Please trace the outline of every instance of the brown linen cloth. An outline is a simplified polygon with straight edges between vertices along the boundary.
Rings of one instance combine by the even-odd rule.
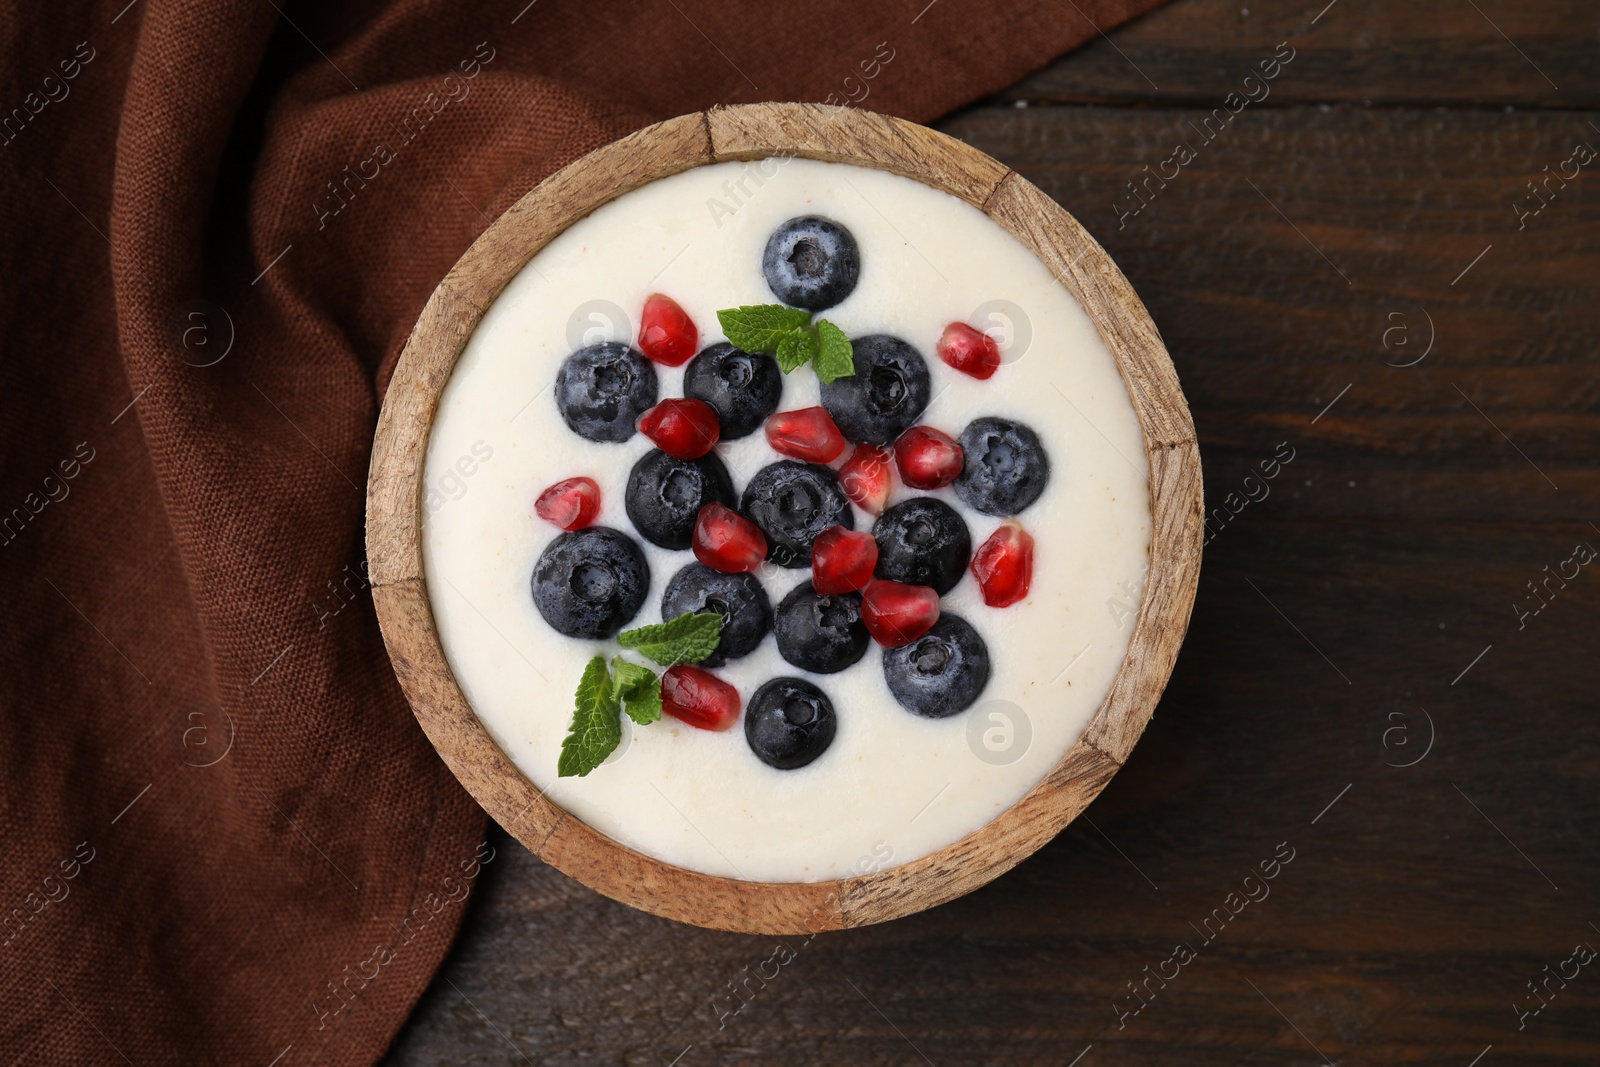
[[[363,489],[382,382],[430,290],[486,224],[551,171],[641,124],[720,103],[834,98],[924,121],[997,89],[1159,0],[728,3],[697,0],[291,3],[282,0],[43,0],[0,7],[0,328],[5,414],[0,440],[0,553],[7,624],[0,684],[1,866],[0,1063],[361,1064],[379,1058],[448,949],[479,866],[485,820],[415,727],[383,649],[363,574]]]

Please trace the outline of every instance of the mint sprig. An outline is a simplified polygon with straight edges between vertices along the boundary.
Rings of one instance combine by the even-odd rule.
[[[595,655],[586,666],[577,688],[575,713],[558,760],[558,777],[585,776],[602,762],[617,747],[621,740],[620,707],[603,657]]]
[[[819,379],[825,383],[854,374],[852,347],[845,332],[824,318],[812,321],[810,312],[777,304],[769,305],[748,305],[717,311],[717,318],[730,342],[744,351],[773,354],[786,374],[809,362],[813,364]]]
[[[639,627],[619,633],[617,639],[622,648],[634,650],[663,667],[670,667],[683,663],[696,663],[712,654],[720,640],[721,616],[715,613],[686,613],[666,622]]]
[[[660,720],[662,709],[660,678],[648,668],[619,657],[613,657],[614,686],[624,702],[626,712],[633,721],[642,726]]]
[[[791,330],[780,339],[774,353],[780,367],[785,374],[790,373],[814,358],[818,347],[818,342],[814,332],[801,325]]]
[[[775,304],[771,305],[750,305],[717,311],[717,316],[725,334],[735,346],[749,352],[774,352],[782,339],[792,331],[809,323],[811,314],[803,310]]]
[[[818,351],[814,358],[814,368],[820,381],[830,383],[840,377],[852,376],[854,372],[852,345],[847,335],[839,328],[827,320],[822,319],[817,321]]]
[[[574,715],[558,759],[558,777],[586,776],[614,751],[621,742],[621,716],[624,710],[635,723],[645,726],[661,719],[663,709],[660,678],[652,669],[615,655],[608,666],[605,657],[597,655],[587,663],[576,690]],[[702,661],[714,651],[720,639],[721,616],[714,613],[686,613],[670,620],[625,631],[617,636],[623,648],[634,650],[664,667]]]

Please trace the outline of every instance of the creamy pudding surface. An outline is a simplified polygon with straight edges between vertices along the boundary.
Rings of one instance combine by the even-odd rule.
[[[756,881],[817,881],[868,873],[923,857],[982,827],[1030,790],[1069,750],[1102,703],[1126,653],[1142,595],[1151,530],[1144,440],[1118,368],[1084,310],[1029,250],[975,208],[941,191],[886,172],[799,158],[697,167],[626,194],[568,228],[519,272],[483,316],[443,392],[428,444],[422,521],[425,576],[441,642],[459,687],[496,743],[551,801],[615,841],[660,860],[712,875]],[[641,433],[620,444],[585,440],[563,422],[552,391],[561,362],[578,347],[601,341],[635,343],[641,307],[653,292],[671,296],[697,324],[700,349],[724,339],[716,310],[777,302],[762,273],[763,248],[780,224],[803,215],[822,215],[851,231],[860,249],[860,281],[844,301],[819,313],[853,338],[886,333],[907,341],[928,361],[933,399],[916,422],[957,437],[974,418],[997,416],[1024,423],[1039,436],[1051,465],[1044,494],[1015,517],[1036,545],[1031,593],[1012,607],[988,608],[970,571],[941,600],[941,611],[965,618],[987,643],[992,675],[974,705],[946,718],[924,718],[899,705],[886,683],[879,645],[838,674],[810,674],[783,660],[770,633],[752,653],[711,669],[746,701],[774,676],[805,678],[830,697],[838,720],[832,746],[805,767],[780,771],[756,758],[741,727],[703,731],[668,715],[645,727],[623,718],[621,746],[585,777],[557,777],[557,759],[573,716],[574,692],[591,656],[619,654],[618,642],[564,637],[541,617],[529,589],[535,563],[562,531],[534,514],[534,498],[560,480],[586,475],[601,487],[598,524],[634,537],[649,563],[649,592],[628,628],[661,621],[662,589],[695,555],[661,548],[640,537],[623,508],[629,471],[654,445]],[[980,381],[941,363],[934,346],[952,321],[994,331],[1004,362],[992,378]],[[715,447],[739,494],[761,468],[783,459],[760,432]],[[950,487],[923,494],[894,479],[890,505],[924,494],[946,501],[964,518],[976,550],[1004,521],[968,508]],[[808,365],[784,376],[780,412],[819,405],[818,376]],[[775,607],[812,572],[766,564],[755,572]],[[660,399],[682,397],[684,369],[656,365]],[[871,532],[875,516],[855,508],[855,530]]]

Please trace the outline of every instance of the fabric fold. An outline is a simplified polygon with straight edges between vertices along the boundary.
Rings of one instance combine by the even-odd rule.
[[[976,11],[953,4],[750,4],[377,2],[286,6],[271,0],[66,2],[0,8],[0,258],[5,416],[0,434],[0,557],[8,620],[0,685],[1,836],[4,840],[0,1047],[25,1062],[359,1064],[379,1059],[446,954],[474,883],[492,864],[483,815],[432,751],[400,694],[373,615],[363,550],[364,486],[382,384],[430,291],[486,224],[555,169],[645,123],[722,103],[830,99],[926,121],[1002,87],[1156,0],[1084,0],[1067,8],[1003,0]]]

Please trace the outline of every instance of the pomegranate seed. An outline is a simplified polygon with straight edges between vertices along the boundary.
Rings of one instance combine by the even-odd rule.
[[[766,420],[764,429],[767,441],[774,450],[791,457],[815,463],[829,463],[843,452],[846,441],[826,408],[818,406],[792,411],[775,413]]]
[[[941,359],[952,368],[979,379],[989,379],[1001,365],[1001,357],[996,342],[986,334],[964,323],[956,322],[948,325],[943,332],[937,345],[937,351]]]
[[[871,582],[878,555],[877,543],[870,533],[848,531],[843,526],[834,525],[825,530],[814,540],[811,558],[814,590],[820,595],[826,596],[859,590]]]
[[[639,347],[648,358],[663,365],[674,367],[681,365],[696,353],[698,341],[698,331],[692,320],[674,300],[661,294],[652,294],[645,302],[642,314],[638,342]]]
[[[599,513],[601,502],[600,489],[595,481],[587,477],[577,477],[558,482],[543,491],[535,501],[535,510],[540,517],[562,529],[570,531],[589,526]]]
[[[735,687],[708,671],[696,666],[684,664],[669,668],[661,678],[661,692],[664,712],[690,725],[704,730],[725,730],[738,719],[741,706],[740,695]]]
[[[865,586],[861,609],[862,619],[870,635],[884,647],[899,647],[921,637],[938,621],[940,613],[938,593],[931,587],[905,584],[876,578]]]
[[[973,557],[970,568],[982,591],[985,603],[991,607],[1007,607],[1024,599],[1028,594],[1032,577],[1034,557],[1034,539],[1016,522],[1005,522],[979,547]]]
[[[684,460],[696,459],[710,452],[720,438],[720,423],[714,408],[699,399],[668,398],[647,411],[639,419],[638,428],[663,451],[672,457]]]
[[[882,513],[886,505],[890,489],[890,469],[892,454],[889,449],[871,444],[859,444],[838,473],[842,489],[857,506],[874,515]]]
[[[767,540],[761,529],[743,516],[719,503],[713,502],[702,507],[697,517],[692,544],[693,554],[704,565],[726,573],[752,572],[764,561],[768,548]]]
[[[900,435],[892,446],[902,481],[909,487],[924,490],[938,489],[952,484],[963,469],[964,461],[963,450],[957,441],[941,431],[927,426],[913,426]]]

